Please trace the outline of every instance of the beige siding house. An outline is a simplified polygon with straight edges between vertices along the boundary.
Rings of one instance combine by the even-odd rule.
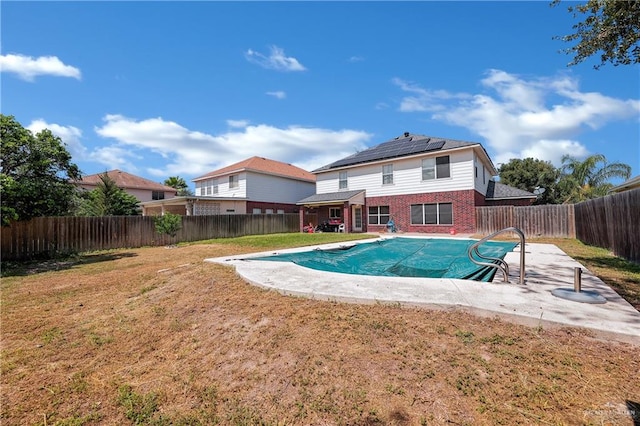
[[[95,189],[101,181],[100,176],[106,173],[110,179],[114,181],[117,186],[129,194],[134,196],[141,202],[170,199],[176,196],[177,190],[171,187],[116,169],[109,171],[85,176],[80,180],[74,182],[78,187],[88,191]]]

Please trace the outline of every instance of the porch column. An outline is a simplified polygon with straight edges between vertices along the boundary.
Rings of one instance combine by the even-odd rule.
[[[304,216],[305,206],[300,206],[299,213],[299,229],[302,233],[305,225],[304,220]]]
[[[186,215],[188,216],[192,216],[193,214],[194,205],[194,201],[192,200],[187,200],[186,203]]]
[[[343,205],[343,222],[345,226],[345,233],[349,233],[351,229],[351,219],[349,202],[345,201]]]

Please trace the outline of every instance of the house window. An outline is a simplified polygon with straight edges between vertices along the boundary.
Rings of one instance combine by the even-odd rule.
[[[206,184],[205,191],[206,195],[211,195],[212,188],[211,185],[211,181],[205,181],[205,186]]]
[[[161,200],[165,199],[165,195],[164,191],[152,191],[152,200]]]
[[[229,188],[237,188],[239,185],[238,175],[231,175],[233,176],[229,176]]]
[[[285,209],[278,209],[277,212],[277,214],[283,214],[285,213],[284,210]]]
[[[388,184],[393,184],[393,166],[394,165],[391,164],[387,165],[383,165],[382,168],[382,181],[383,185]]]
[[[261,214],[262,212],[263,211],[259,208],[253,208],[253,214]]]
[[[449,156],[443,156],[441,157],[422,159],[422,180],[429,180],[445,178],[450,178],[450,161]]]
[[[345,171],[339,173],[339,189],[347,189],[348,187],[347,176],[347,172]]]
[[[439,224],[452,224],[452,203],[436,203],[432,204],[417,204],[411,205],[411,224],[416,225]]]
[[[341,217],[341,208],[329,208],[329,218],[332,219],[340,219]]]
[[[213,189],[213,194],[218,194],[218,183],[217,179],[212,181]]]
[[[273,209],[266,209],[266,214],[273,214]]]
[[[389,206],[370,206],[368,209],[368,223],[372,225],[385,225],[389,221],[390,217],[390,213]]]

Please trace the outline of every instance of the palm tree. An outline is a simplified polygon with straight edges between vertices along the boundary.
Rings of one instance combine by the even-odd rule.
[[[564,203],[573,203],[599,197],[606,195],[613,186],[609,181],[612,178],[616,177],[624,179],[629,179],[631,172],[631,167],[623,163],[607,163],[605,156],[601,154],[594,154],[581,161],[569,155],[563,155],[561,168],[562,175],[559,182],[559,186],[564,195]]]
[[[188,185],[184,179],[178,176],[172,176],[164,181],[164,185],[172,187],[178,190],[177,193],[178,196],[189,196],[193,195],[192,191],[188,187]]]

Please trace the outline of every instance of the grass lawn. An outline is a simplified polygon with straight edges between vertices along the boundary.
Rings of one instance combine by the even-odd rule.
[[[89,253],[58,261],[2,265],[0,423],[8,425],[116,425],[127,424],[170,425],[393,425],[602,424],[633,425],[640,420],[640,360],[637,346],[599,340],[585,330],[573,328],[530,328],[494,318],[482,318],[454,310],[432,310],[384,305],[361,305],[320,301],[282,295],[244,283],[230,268],[202,261],[206,258],[361,238],[362,234],[289,234],[208,241],[170,248],[158,247]],[[640,267],[611,256],[606,250],[585,246],[575,240],[549,239],[530,241],[556,244],[617,290],[630,303],[640,310]]]

